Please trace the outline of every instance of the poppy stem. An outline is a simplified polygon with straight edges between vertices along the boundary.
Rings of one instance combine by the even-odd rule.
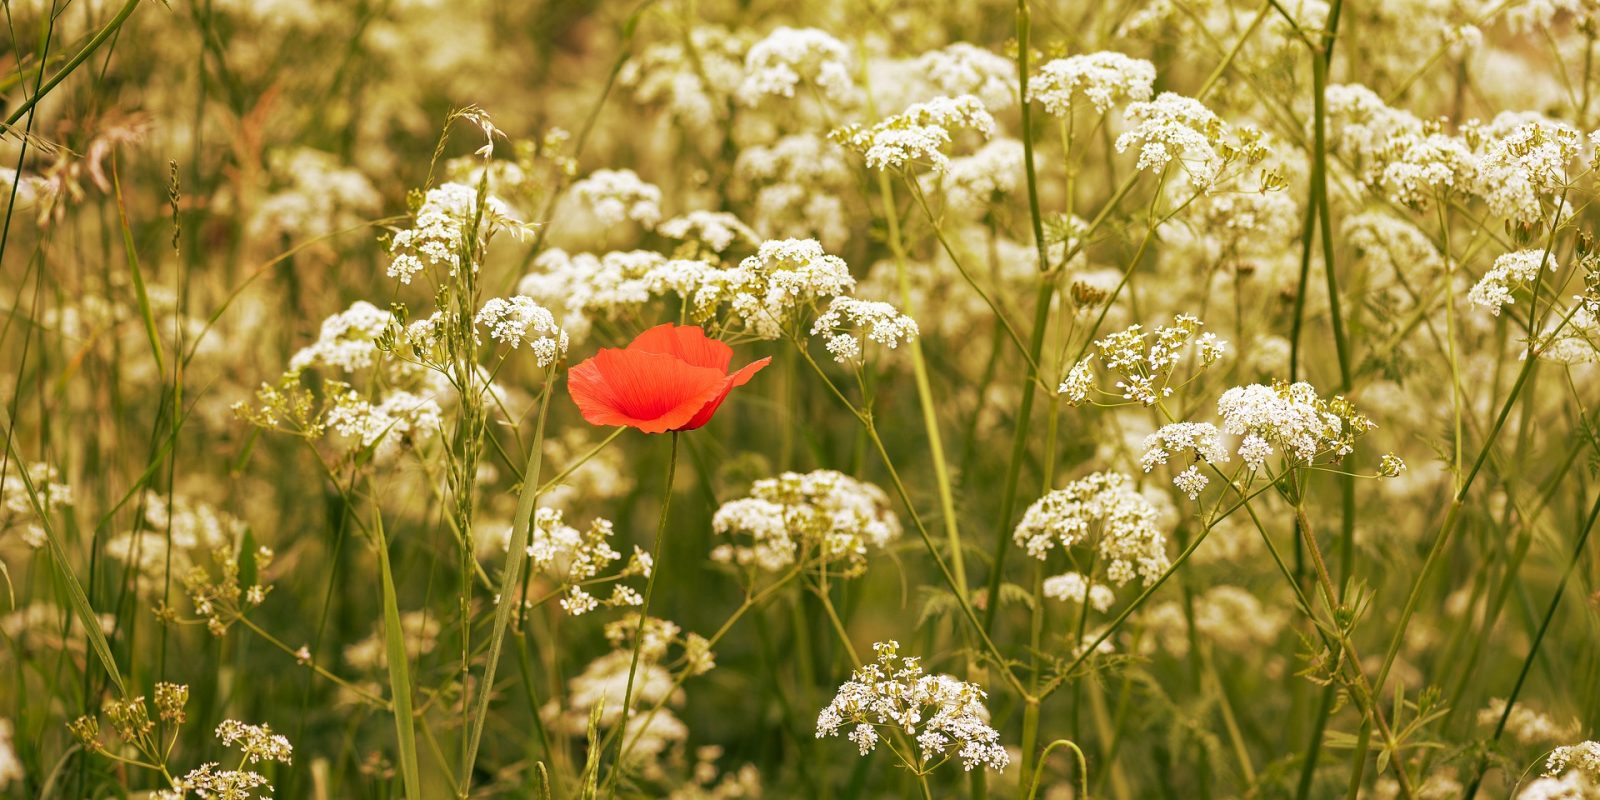
[[[654,587],[660,571],[662,550],[668,519],[676,468],[680,431],[672,431],[669,459],[656,538],[653,548],[651,564],[633,642],[632,655],[617,731],[620,743],[617,762],[613,768],[613,774],[608,783],[614,782],[622,767],[622,759],[627,739],[626,730],[631,704],[631,699]]]

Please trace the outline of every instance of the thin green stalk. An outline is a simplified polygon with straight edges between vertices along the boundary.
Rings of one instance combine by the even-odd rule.
[[[653,547],[651,568],[638,618],[632,650],[632,656],[619,720],[615,729],[625,732],[631,708],[632,694],[654,589],[661,570],[661,558],[666,535],[681,432],[672,431],[669,458],[656,539]],[[623,767],[622,759],[623,749],[619,743],[619,756],[607,781],[608,786],[613,788]],[[625,735],[618,738],[625,740]]]
[[[950,552],[951,567],[955,580],[955,590],[964,597],[968,594],[962,544],[951,479],[939,426],[925,357],[919,336],[909,342],[915,383],[938,490],[941,514]],[[888,172],[880,171],[878,175],[878,188],[883,202],[889,244],[894,257],[901,300],[908,313],[914,316],[905,248]]]
[[[1016,13],[1017,57],[1020,91],[1021,125],[1029,212],[1039,267],[1039,284],[1035,294],[1034,319],[1027,352],[1028,364],[1013,436],[1011,452],[1003,485],[1001,505],[995,528],[996,541],[987,594],[988,599],[982,628],[986,636],[992,632],[1000,604],[999,598],[1004,576],[1004,567],[1011,539],[1009,529],[1018,494],[1021,470],[1029,441],[1031,418],[1039,375],[1039,364],[1048,325],[1056,275],[1050,271],[1048,248],[1044,238],[1043,220],[1038,193],[1038,181],[1031,133],[1032,117],[1031,103],[1028,92],[1031,20],[1027,0],[1018,0]]]

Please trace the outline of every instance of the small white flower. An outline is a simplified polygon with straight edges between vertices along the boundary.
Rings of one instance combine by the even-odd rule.
[[[1118,52],[1106,51],[1068,57],[1047,62],[1029,82],[1030,99],[1042,103],[1048,112],[1060,116],[1069,115],[1077,101],[1086,100],[1099,113],[1105,113],[1116,103],[1124,101],[1146,101],[1150,99],[1156,72],[1154,65],[1145,60],[1132,58]]]
[[[826,347],[839,363],[860,362],[862,355],[862,338],[891,349],[915,339],[920,334],[916,322],[889,303],[863,300],[842,296],[833,298],[826,312],[817,318],[811,329],[812,336],[822,336],[826,341]]]
[[[516,349],[524,341],[528,341],[540,367],[547,367],[566,355],[569,339],[567,334],[556,322],[551,312],[539,305],[530,297],[517,295],[510,298],[493,298],[487,301],[474,319],[476,326],[488,328],[490,338]]]

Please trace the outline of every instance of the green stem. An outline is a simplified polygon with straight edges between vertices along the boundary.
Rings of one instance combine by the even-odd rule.
[[[654,589],[661,570],[661,559],[668,521],[679,446],[680,431],[672,431],[669,460],[656,539],[653,548],[651,569],[639,614],[632,650],[632,656],[617,730],[624,732],[619,738],[624,740],[641,649]],[[623,767],[621,760],[622,750],[619,745],[619,755],[608,784],[613,786]]]
[[[1066,747],[1071,749],[1075,755],[1078,767],[1079,791],[1075,796],[1081,800],[1089,800],[1088,773],[1084,752],[1073,742],[1065,739],[1058,739],[1047,745],[1040,756],[1041,765],[1047,760],[1052,751],[1059,747]],[[1034,775],[1024,800],[1033,800],[1037,795],[1042,769]]]
[[[961,540],[951,481],[946,456],[939,428],[926,361],[919,336],[909,342],[915,382],[925,430],[937,484],[941,514],[948,544],[956,591],[964,598],[968,594]],[[895,259],[897,277],[901,299],[907,314],[912,314],[910,285],[905,248],[888,172],[879,171],[878,186],[883,201],[889,244]]]

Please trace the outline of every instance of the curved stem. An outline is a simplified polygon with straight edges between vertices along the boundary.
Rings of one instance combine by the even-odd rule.
[[[1078,766],[1079,791],[1076,797],[1086,800],[1089,798],[1088,773],[1085,756],[1082,750],[1072,741],[1065,739],[1057,739],[1048,744],[1040,755],[1039,763],[1041,768],[1033,777],[1024,800],[1033,800],[1037,795],[1043,765],[1053,750],[1059,747],[1066,747],[1072,750],[1076,758]]]

